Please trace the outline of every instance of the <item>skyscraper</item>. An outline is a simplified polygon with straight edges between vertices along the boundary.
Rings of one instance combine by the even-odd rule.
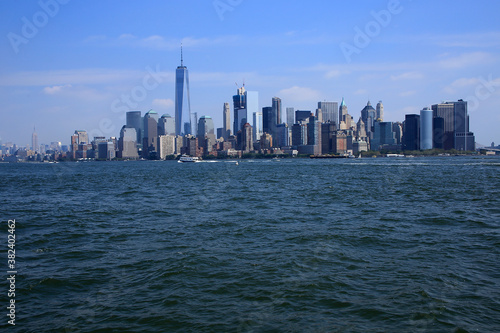
[[[159,119],[158,124],[158,135],[174,135],[175,137],[175,119],[173,118],[168,114],[165,114]]]
[[[142,139],[142,122],[141,111],[130,111],[126,113],[126,127],[129,128],[134,128],[136,131],[136,142],[141,145]]]
[[[75,135],[79,136],[78,137],[77,145],[78,144],[85,144],[89,143],[88,134],[85,130],[75,130]]]
[[[228,103],[224,103],[223,110],[223,135],[224,140],[227,140],[231,134],[230,112],[230,104]]]
[[[242,129],[242,147],[242,151],[247,152],[253,151],[253,140],[252,127],[249,123],[245,123]]]
[[[433,148],[433,111],[427,107],[420,111],[420,150],[428,150]]]
[[[258,111],[260,112],[254,112],[253,115],[253,138],[254,142],[258,141],[263,133],[263,116],[262,112]]]
[[[296,111],[295,112],[295,123],[298,123],[302,121],[308,121],[311,114],[311,111],[307,110],[298,110]]]
[[[324,122],[331,122],[336,124],[338,129],[339,125],[339,114],[338,103],[336,102],[330,102],[325,101],[321,102],[318,102],[318,108],[322,110],[323,123]]]
[[[289,128],[288,124],[284,123],[280,124],[278,124],[276,128],[276,142],[277,140],[276,146],[279,148],[289,146]]]
[[[361,112],[361,117],[363,121],[365,124],[366,131],[368,135],[371,139],[373,131],[374,123],[376,119],[376,115],[377,115],[376,111],[372,106],[369,100],[366,105]]]
[[[216,139],[213,120],[210,116],[201,116],[198,122],[198,128],[197,132],[198,144],[199,146],[204,148],[204,153],[207,154],[212,150],[212,146],[216,143]]]
[[[39,149],[38,136],[36,132],[35,127],[34,128],[32,135],[32,150],[36,152],[39,152]]]
[[[198,127],[198,137],[199,141],[209,135],[214,137],[213,138],[215,142],[215,136],[213,119],[209,116],[203,116],[199,118]]]
[[[403,135],[403,150],[420,150],[420,115],[412,114],[407,114],[405,117]]]
[[[184,133],[185,135],[193,133],[192,115],[191,113],[190,104],[189,79],[187,67],[183,65],[183,61],[182,46],[181,47],[181,65],[177,67],[176,72],[175,97],[175,117],[176,135],[182,135],[184,128]],[[187,100],[187,108],[185,107],[184,102],[185,97]],[[189,129],[189,133],[186,133],[185,129]],[[184,90],[186,87],[186,91]]]
[[[381,100],[379,102],[376,107],[376,120],[381,120],[379,121],[383,122],[384,114],[384,107]]]
[[[242,129],[244,124],[247,123],[247,97],[245,88],[243,87],[237,89],[237,94],[233,96],[234,117],[233,118],[233,134],[236,135],[238,131]]]
[[[286,123],[288,124],[289,128],[291,128],[295,122],[295,111],[293,107],[287,107],[286,110],[286,115],[287,119]]]
[[[281,119],[281,99],[277,97],[273,97],[272,100],[272,104],[273,112],[276,118],[274,122],[275,122],[275,125],[281,124],[282,120]]]
[[[135,128],[130,128],[125,125],[122,128],[120,132],[120,137],[118,143],[118,157],[126,159],[138,159],[138,154],[136,142],[137,134]]]
[[[339,118],[337,126],[338,130],[340,127],[340,123],[345,120],[344,119],[345,115],[347,115],[348,111],[347,106],[345,103],[345,101],[343,97],[342,100],[340,107],[339,105],[339,112],[338,114]],[[366,125],[366,122],[365,123]]]
[[[144,123],[143,128],[144,126],[143,150],[143,156],[148,159],[152,154],[157,152],[158,120],[158,115],[155,111],[151,110],[145,114],[143,121]]]
[[[272,121],[273,117],[272,112],[272,107],[264,107],[263,109],[262,107],[263,123],[263,132],[266,133],[271,134],[272,129]]]
[[[475,150],[475,142],[474,134],[469,131],[469,118],[467,108],[467,101],[460,100],[457,102],[444,102],[440,104],[432,105],[433,114],[435,123],[435,128],[440,134],[441,138],[434,139],[436,147],[437,149],[442,144],[443,149],[447,150],[451,149],[466,150]],[[442,123],[442,129],[438,126]],[[438,119],[440,118],[444,119],[441,121]]]
[[[379,150],[381,146],[388,145],[392,146],[396,145],[397,141],[394,134],[393,130],[393,126],[392,122],[384,122],[376,121],[374,124],[373,138],[371,142],[371,150]]]

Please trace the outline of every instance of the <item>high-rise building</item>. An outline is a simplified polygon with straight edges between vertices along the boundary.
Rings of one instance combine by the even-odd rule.
[[[193,128],[192,117],[190,105],[189,76],[187,67],[183,65],[183,61],[182,46],[181,47],[181,65],[177,67],[176,72],[175,99],[175,117],[176,135],[185,135],[193,133]],[[187,109],[184,103],[186,98],[187,104]]]
[[[344,98],[342,98],[342,101],[340,106],[339,107],[338,118],[339,116],[338,121],[337,128],[340,128],[340,124],[343,120],[344,121],[345,116],[348,114],[348,109],[346,104]],[[366,125],[366,122],[365,123]]]
[[[275,121],[275,125],[281,124],[282,123],[281,112],[281,99],[277,97],[273,97],[272,99],[272,103],[273,113],[274,114],[276,118]]]
[[[100,159],[107,160],[111,160],[115,158],[116,151],[115,150],[115,146],[113,141],[102,141],[98,143],[98,156],[96,156]]]
[[[158,151],[159,159],[164,160],[167,156],[174,155],[175,153],[175,138],[177,138],[173,135],[160,135],[158,138]]]
[[[32,150],[35,152],[39,152],[40,149],[38,141],[38,136],[36,132],[35,127],[34,128],[32,135]]]
[[[395,135],[393,131],[393,126],[392,122],[385,122],[375,121],[374,126],[373,138],[371,141],[371,150],[379,150],[382,146],[387,145],[393,146],[396,145],[396,140]]]
[[[433,115],[434,118],[440,118],[443,120],[437,120],[438,125],[442,125],[442,131],[438,126],[436,131],[440,132],[439,137],[437,140],[436,148],[444,149],[449,150],[454,148],[454,134],[455,130],[454,123],[455,125],[454,116],[454,103],[442,103],[438,104],[432,105]]]
[[[405,117],[403,135],[403,150],[420,150],[420,115],[412,114],[407,114]]]
[[[89,142],[88,133],[84,130],[75,130],[75,135],[79,136],[78,137],[78,141],[77,144],[87,144],[91,142]]]
[[[367,134],[365,124],[361,117],[360,117],[357,124],[356,129],[357,127],[357,136],[358,140],[368,141],[367,140]]]
[[[323,113],[321,108],[317,108],[319,109],[316,109],[316,119],[321,123],[325,122],[323,120]]]
[[[159,119],[158,124],[158,135],[173,135],[175,136],[176,129],[175,128],[175,118],[168,114],[165,114]]]
[[[262,107],[263,123],[263,133],[266,133],[271,134],[272,132],[272,126],[273,112],[272,107],[264,107],[263,109]]]
[[[330,102],[325,101],[321,102],[318,102],[318,109],[321,109],[322,111],[323,122],[328,122],[335,123],[338,128],[339,122],[339,112],[338,103],[336,102]]]
[[[290,129],[292,126],[295,122],[295,111],[293,107],[287,107],[286,110],[287,123]]]
[[[73,134],[71,137],[70,146],[70,151],[72,155],[72,158],[75,159],[76,157],[76,153],[78,149],[78,136],[77,134]]]
[[[150,110],[144,115],[143,124],[144,131],[143,144],[143,157],[147,158],[151,157],[151,154],[155,154],[158,152],[157,148],[158,126],[158,114],[154,110]]]
[[[237,94],[233,96],[233,110],[234,114],[233,121],[233,133],[236,135],[237,132],[242,129],[244,124],[247,123],[247,95],[244,86],[237,89]]]
[[[307,124],[306,122],[302,122],[300,123],[295,123],[292,127],[292,146],[296,147],[301,146],[307,145]]]
[[[118,143],[118,157],[125,159],[135,159],[139,158],[138,153],[136,140],[137,138],[136,128],[128,128],[125,124],[122,128],[120,132],[120,137]]]
[[[433,148],[433,111],[427,107],[420,111],[420,150],[428,150]]]
[[[307,132],[308,130],[307,141],[309,146],[317,146],[317,150],[319,151],[321,144],[321,125],[320,123],[314,115],[309,116],[309,122],[307,125]],[[315,150],[315,155],[316,153],[316,148]]]
[[[126,113],[126,127],[129,128],[134,128],[136,131],[136,142],[141,145],[142,139],[142,126],[143,128],[142,120],[141,111],[130,111]]]
[[[382,101],[378,101],[380,102],[376,105],[376,120],[383,122],[384,114],[384,107],[382,103]]]
[[[273,142],[272,136],[268,133],[264,132],[260,139],[260,149],[269,149],[273,146]]]
[[[254,142],[258,141],[263,133],[263,113],[259,111],[260,112],[254,112],[253,115],[253,138]]]
[[[402,123],[398,122],[394,122],[396,123],[393,123],[393,131],[395,135],[396,140],[396,144],[401,145],[402,145],[403,130]]]
[[[336,130],[335,121],[336,120],[332,121],[329,121],[322,124],[321,125],[321,154],[328,154],[332,152],[333,152],[332,142],[333,136]]]
[[[302,121],[308,121],[310,116],[311,116],[311,111],[301,110],[297,110],[295,113],[295,122],[298,123]]]
[[[253,151],[253,140],[252,127],[249,123],[245,123],[243,127],[241,134],[242,134],[242,140],[241,149],[242,151],[247,153],[251,151]]]
[[[278,148],[285,147],[289,146],[289,129],[288,124],[284,123],[280,124],[278,124],[276,130],[276,141],[277,141],[276,145]]]
[[[435,124],[434,142],[435,142],[437,149],[442,142],[443,149],[447,150],[451,149],[466,150],[475,150],[475,141],[474,134],[469,131],[469,118],[467,108],[467,101],[460,100],[457,102],[444,102],[440,104],[432,105],[433,115],[434,119],[439,118],[444,119],[441,121],[437,120]],[[442,133],[441,132],[440,125],[442,121]]]
[[[225,139],[223,140],[227,140],[231,134],[230,110],[230,104],[228,103],[224,103],[223,110],[223,122],[222,137]]]
[[[198,140],[203,139],[207,136],[213,136],[214,142],[215,140],[215,136],[213,119],[209,116],[201,116],[198,122],[198,136],[197,134]]]
[[[362,110],[361,113],[361,117],[365,125],[366,130],[369,137],[372,137],[373,129],[375,120],[377,119],[376,116],[376,111],[372,106],[369,100],[367,104]]]

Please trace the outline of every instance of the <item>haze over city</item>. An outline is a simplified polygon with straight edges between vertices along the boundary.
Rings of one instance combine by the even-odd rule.
[[[343,96],[356,122],[367,102],[383,101],[386,121],[404,121],[405,114],[417,113],[424,107],[443,101],[467,100],[469,104],[470,126],[479,144],[500,143],[498,128],[500,116],[495,110],[500,101],[500,82],[499,63],[500,29],[495,17],[485,14],[498,12],[498,2],[484,0],[479,7],[476,3],[447,1],[432,4],[416,1],[359,1],[354,3],[310,1],[306,4],[281,1],[194,1],[172,2],[147,1],[125,4],[118,1],[90,2],[43,0],[21,2],[5,1],[1,3],[0,40],[0,97],[3,102],[0,141],[28,145],[35,125],[41,143],[60,141],[67,145],[75,129],[98,130],[106,136],[118,136],[127,111],[135,110],[174,114],[175,68],[180,65],[180,46],[183,45],[185,66],[189,67],[192,112],[213,117],[216,128],[222,126],[222,107],[224,102],[230,102],[238,87],[244,84],[248,90],[259,91],[259,108],[270,106],[272,97],[280,97],[284,108],[314,110],[320,100],[341,102]]]

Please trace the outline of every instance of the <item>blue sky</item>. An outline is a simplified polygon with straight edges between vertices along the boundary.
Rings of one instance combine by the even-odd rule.
[[[245,81],[247,90],[258,91],[260,107],[270,106],[273,95],[280,97],[284,106],[314,111],[318,101],[340,101],[344,97],[350,113],[356,120],[369,99],[374,105],[381,99],[385,105],[385,121],[403,121],[405,114],[419,112],[423,107],[443,101],[468,100],[471,128],[480,144],[500,143],[500,114],[497,110],[500,103],[500,24],[498,18],[500,2],[491,0],[476,2],[459,0],[434,2],[413,0],[355,1],[324,1],[312,0],[305,2],[248,0],[116,1],[43,0],[39,1],[17,1],[5,0],[0,2],[0,85],[1,111],[0,140],[26,146],[30,143],[32,130],[35,125],[41,142],[61,141],[66,145],[75,129],[84,129],[95,135],[118,136],[126,110],[156,111],[173,114],[175,68],[180,64],[180,43],[184,48],[184,64],[189,68],[192,111],[213,117],[217,128],[222,126],[222,107],[236,92],[236,84]]]

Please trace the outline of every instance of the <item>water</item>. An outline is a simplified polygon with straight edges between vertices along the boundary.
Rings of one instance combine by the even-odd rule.
[[[2,207],[2,277],[7,270],[7,219],[16,219],[16,325],[13,331],[28,332],[365,332],[492,332],[500,331],[500,158],[454,157],[446,158],[316,160],[298,159],[240,161],[239,166],[227,161],[184,164],[173,162],[102,162],[43,164],[0,164]],[[6,313],[8,283],[4,283],[0,295],[1,313],[0,329],[8,328]]]

